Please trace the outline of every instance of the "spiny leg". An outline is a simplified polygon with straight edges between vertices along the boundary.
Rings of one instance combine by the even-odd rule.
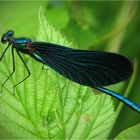
[[[1,87],[1,92],[2,94],[3,87],[9,79],[13,74],[15,71],[15,63],[14,52],[13,48],[11,48],[12,56],[13,70],[12,72],[4,82]],[[5,53],[9,46],[7,46],[7,47],[3,53],[1,57],[1,60],[3,58],[4,54]]]
[[[17,53],[19,57],[24,65],[28,73],[28,75],[21,81],[15,85],[13,86],[13,90],[14,89],[20,84],[26,80],[31,74],[29,69],[24,61],[24,60],[20,54],[18,50]]]
[[[0,62],[8,49],[10,45],[10,42],[0,57]]]

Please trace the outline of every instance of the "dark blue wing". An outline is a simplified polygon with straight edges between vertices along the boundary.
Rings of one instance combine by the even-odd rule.
[[[118,54],[100,51],[81,50],[69,48],[55,44],[38,42],[34,42],[31,47],[35,49],[34,50],[45,62],[45,64],[49,66],[57,72],[66,78],[71,80],[82,85],[84,85],[92,87],[101,86],[105,86],[117,83],[125,80],[129,78],[132,73],[133,68],[132,65],[128,59]]]

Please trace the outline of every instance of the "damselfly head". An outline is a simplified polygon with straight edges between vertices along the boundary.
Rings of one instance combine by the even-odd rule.
[[[2,39],[1,37],[1,42],[4,44],[8,42],[11,43],[12,36],[14,35],[14,31],[10,30],[8,30],[7,33],[3,34]]]

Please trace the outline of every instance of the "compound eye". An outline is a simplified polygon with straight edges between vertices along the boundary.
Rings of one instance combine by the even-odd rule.
[[[1,42],[4,44],[8,42],[8,40],[4,35],[1,39]]]
[[[14,31],[10,30],[8,30],[7,35],[11,37],[14,35]]]

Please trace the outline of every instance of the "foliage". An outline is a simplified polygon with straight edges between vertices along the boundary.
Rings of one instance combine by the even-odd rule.
[[[0,97],[0,125],[10,133],[8,137],[0,135],[3,138],[29,138],[68,139],[102,139],[113,138],[117,139],[122,138],[140,138],[139,133],[139,124],[132,126],[140,121],[139,119],[139,115],[126,107],[124,109],[115,99],[115,105],[109,96],[102,94],[94,94],[97,92],[89,88],[81,86],[65,79],[48,67],[43,71],[40,64],[27,56],[23,56],[32,74],[27,80],[16,88],[16,96],[13,95],[13,85],[18,82],[27,75],[26,71],[22,63],[16,54],[16,72],[4,87],[3,93]],[[127,83],[122,83],[109,87],[118,92],[126,93],[125,95],[134,100],[140,96],[135,94],[139,91],[139,78],[138,74],[139,54],[139,39],[138,24],[140,20],[139,15],[139,2],[85,2],[75,1],[69,2],[59,1],[50,1],[48,2],[28,2],[28,4],[24,2],[19,2],[10,9],[10,15],[6,10],[5,17],[0,14],[0,22],[1,26],[7,29],[10,27],[15,30],[17,36],[29,36],[35,38],[40,41],[46,41],[71,47],[78,45],[79,48],[88,49],[104,50],[111,51],[120,52],[132,58],[135,58],[135,64],[134,62],[135,72],[127,88]],[[11,57],[11,52],[9,50],[0,64],[0,83],[2,84],[12,70]],[[37,22],[36,17],[39,5],[44,6],[45,3],[48,11],[44,14],[40,8],[39,15],[39,28],[37,32]],[[5,11],[4,2],[0,2],[1,6],[0,12]],[[6,7],[10,7],[11,2],[6,3]],[[15,18],[19,17],[19,20],[11,20]],[[16,8],[18,12],[14,13]],[[67,36],[67,39],[61,35]],[[20,11],[24,11],[21,15]],[[23,25],[26,21],[27,25]],[[56,31],[55,28],[60,31],[61,32]],[[138,49],[134,49],[136,45]],[[25,11],[24,7],[28,8]],[[37,8],[36,12],[33,11]],[[73,42],[71,44],[67,42]],[[3,44],[1,48],[2,51]]]
[[[139,134],[140,130],[140,124],[138,124],[134,126],[127,129],[123,131],[116,137],[114,138],[117,139],[139,139],[140,137],[140,132]]]

